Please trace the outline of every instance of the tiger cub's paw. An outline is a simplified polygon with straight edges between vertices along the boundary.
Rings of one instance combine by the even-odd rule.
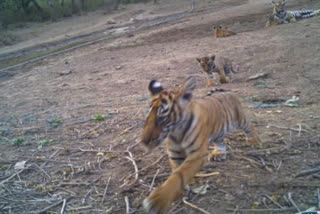
[[[254,135],[256,136],[248,137],[246,139],[246,143],[250,145],[259,144],[261,143],[261,140],[259,136],[258,135]]]
[[[161,187],[157,189],[152,193],[152,194],[143,201],[143,206],[146,211],[146,213],[151,214],[163,214],[167,213],[167,211],[170,205],[170,202],[164,193],[163,195]],[[168,192],[167,194],[169,194]]]
[[[226,148],[227,150],[226,145],[214,145],[214,149],[213,150],[209,155],[208,160],[211,161],[222,161],[226,159],[227,155]]]

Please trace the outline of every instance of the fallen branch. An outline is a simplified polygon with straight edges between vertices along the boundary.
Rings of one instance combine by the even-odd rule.
[[[318,187],[317,192],[318,205],[318,209],[320,209],[320,190]]]
[[[320,172],[320,167],[315,168],[306,170],[304,170],[294,175],[295,178],[309,175],[314,174]]]
[[[150,165],[147,166],[143,168],[138,171],[139,172],[143,171],[153,166],[162,160],[166,155],[162,155],[162,156]],[[129,179],[132,175],[136,174],[136,172],[134,172],[125,177],[120,180],[121,181]]]
[[[274,127],[275,128],[287,130],[294,131],[301,133],[302,132],[307,133],[309,132],[301,128],[301,126],[299,126],[299,129],[292,128],[280,126],[274,125],[270,124],[272,125],[268,124],[267,127]]]
[[[130,155],[125,157],[125,158],[131,161],[134,167],[135,173],[135,177],[134,181],[129,184],[132,185],[136,183],[138,179],[139,176],[138,171],[139,173],[138,168],[138,167],[134,159],[132,154],[129,150],[129,147],[127,150],[128,154]],[[122,187],[127,185],[127,182],[126,182],[119,187]]]
[[[199,173],[194,176],[198,178],[203,178],[210,177],[215,175],[219,175],[221,173],[219,172],[213,172],[209,173],[205,173],[203,174],[204,173]]]
[[[126,206],[126,214],[129,214],[130,213],[129,200],[127,196],[124,197],[124,198]]]
[[[186,202],[186,198],[185,196],[182,200],[184,204],[185,204],[196,210],[197,210],[202,213],[207,214],[212,214],[203,209],[199,207],[198,207],[195,205],[187,201]]]
[[[270,208],[272,209],[239,209],[236,211],[241,212],[264,212],[262,213],[271,212],[278,212],[276,213],[290,211],[297,209],[294,207],[289,207],[291,208],[276,209]],[[234,209],[230,209],[228,208],[225,210],[230,211],[234,211]]]
[[[110,176],[108,180],[105,188],[104,191],[103,197],[101,203],[102,205],[104,202],[105,198],[108,188],[110,182],[111,176]]]
[[[283,207],[278,203],[272,199],[269,195],[265,194],[263,195],[275,204],[282,209],[285,208]]]
[[[60,213],[60,214],[64,214],[66,203],[66,198],[65,200],[64,198],[62,207]]]
[[[154,187],[155,180],[160,171],[161,170],[157,169],[156,173],[153,178],[152,181],[151,186],[150,184],[149,192],[152,191],[153,185]]]
[[[60,205],[62,202],[63,204],[65,200],[66,202],[70,199],[72,198],[70,196],[69,198],[61,200],[43,209],[38,211],[33,211],[29,213],[35,214],[39,214],[46,213],[48,210]]]
[[[263,78],[268,76],[272,73],[268,72],[262,72],[264,73],[260,73],[250,76],[247,80],[247,81],[254,80],[261,78]]]
[[[294,201],[293,201],[292,197],[292,193],[290,191],[288,194],[288,199],[292,205],[296,208],[298,212],[302,212],[301,211]]]

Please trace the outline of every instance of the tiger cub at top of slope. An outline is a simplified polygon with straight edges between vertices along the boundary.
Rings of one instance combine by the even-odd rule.
[[[200,58],[196,58],[196,59],[202,68],[204,72],[206,75],[207,81],[207,85],[208,87],[216,85],[215,84],[213,80],[214,78],[214,73],[218,73],[220,82],[222,84],[230,82],[232,79],[232,74],[237,72],[233,70],[233,68],[231,60],[227,58],[219,56],[214,55],[208,56]]]
[[[225,158],[226,146],[224,142],[224,136],[229,132],[237,129],[241,129],[245,132],[247,137],[246,141],[250,144],[260,143],[260,139],[254,128],[250,123],[239,100],[235,94],[229,93],[219,93],[204,98],[194,99],[192,95],[196,84],[196,79],[193,77],[188,77],[179,87],[171,89],[164,89],[159,81],[153,80],[149,83],[149,90],[152,100],[151,107],[144,126],[141,138],[141,144],[151,150],[165,141],[172,173],[164,183],[153,191],[143,202],[144,209],[149,213],[156,214],[162,214],[166,213],[171,204],[183,194],[185,186],[190,183],[201,168],[208,160],[208,158]],[[214,150],[210,154],[209,147],[210,142],[214,145]]]
[[[214,32],[213,35],[214,33],[214,38],[228,37],[229,36],[235,35],[237,34],[227,29],[227,27],[224,27],[224,29],[221,25],[217,27],[215,25],[213,28]]]
[[[286,10],[286,0],[281,0],[280,2],[276,2],[272,1],[273,7],[273,11],[272,15],[268,17],[268,20],[265,26],[268,27],[272,25],[284,24],[291,23],[295,22],[300,19],[310,18],[312,17],[320,14],[320,10],[306,10],[294,11],[290,11]]]

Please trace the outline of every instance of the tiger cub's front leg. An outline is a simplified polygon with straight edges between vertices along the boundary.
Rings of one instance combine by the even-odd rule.
[[[189,184],[193,179],[194,177],[200,170],[203,165],[207,160],[207,144],[203,144],[200,149],[196,152],[187,157],[185,161],[177,168],[173,172],[171,176],[167,179],[165,183],[152,192],[150,196],[143,201],[143,205],[146,210],[150,213],[155,214],[162,214],[166,213],[172,202],[173,202],[179,197],[183,194],[185,185]]]
[[[215,84],[213,80],[214,78],[214,76],[212,72],[208,73],[206,71],[207,82],[207,86],[210,87],[215,86]]]

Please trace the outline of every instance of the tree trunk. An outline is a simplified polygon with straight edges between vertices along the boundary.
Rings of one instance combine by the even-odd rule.
[[[194,11],[195,7],[195,0],[191,0],[191,11]]]
[[[36,1],[37,0],[31,0],[31,1],[37,9],[38,11],[42,13],[43,11],[43,10],[40,6]]]
[[[113,10],[118,10],[119,8],[119,7],[121,0],[116,0],[115,4],[114,5]]]

